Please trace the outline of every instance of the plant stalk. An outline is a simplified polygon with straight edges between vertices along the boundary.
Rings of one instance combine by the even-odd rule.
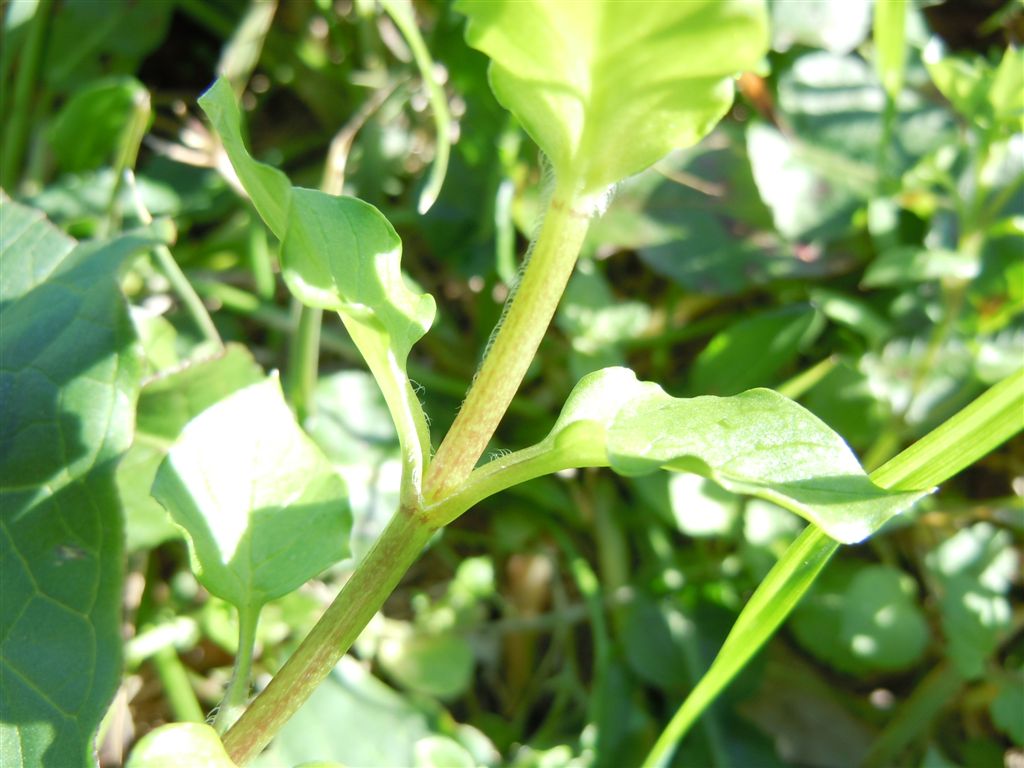
[[[315,385],[318,377],[320,340],[323,313],[322,309],[299,305],[297,321],[295,325],[290,343],[289,368],[289,397],[300,425],[312,412]]]
[[[17,185],[23,163],[23,157],[28,138],[29,121],[33,111],[30,106],[41,62],[52,10],[54,4],[52,0],[40,0],[29,25],[29,32],[19,62],[9,120],[6,127],[0,171],[0,186],[13,194]]]
[[[394,589],[436,529],[413,510],[400,508],[331,605],[299,647],[223,738],[225,748],[233,761],[242,766],[257,755],[327,676]]]
[[[528,258],[522,278],[508,304],[457,417],[441,444],[430,466],[424,485],[424,496],[428,503],[441,500],[456,491],[468,477],[482,454],[523,379],[552,318],[574,267],[589,224],[589,216],[573,208],[573,197],[561,191],[566,187],[558,187],[552,196],[538,237]]]
[[[222,732],[236,720],[240,710],[244,707],[249,695],[251,671],[259,616],[261,606],[245,606],[238,608],[239,632],[238,649],[236,655],[231,679],[214,721],[214,726],[218,732]]]

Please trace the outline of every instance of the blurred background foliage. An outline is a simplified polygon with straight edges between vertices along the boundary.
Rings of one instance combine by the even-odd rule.
[[[726,394],[766,385],[797,399],[844,436],[871,470],[1023,363],[1024,323],[1024,15],[1019,1],[908,2],[903,40],[872,20],[882,7],[865,0],[772,3],[773,49],[758,72],[743,73],[731,114],[706,140],[620,185],[608,213],[597,220],[555,322],[491,450],[528,446],[545,434],[573,382],[601,366],[626,364],[675,395]],[[194,101],[219,72],[231,80],[246,112],[255,156],[284,168],[298,184],[319,187],[328,155],[344,167],[344,191],[377,205],[398,228],[408,276],[439,300],[439,320],[409,361],[438,441],[452,420],[535,226],[546,173],[534,146],[490,95],[484,58],[462,41],[463,19],[443,2],[416,2],[411,10],[436,64],[422,72],[394,19],[372,0],[257,1],[229,0],[16,0],[3,2],[2,185],[79,239],[138,224],[147,211],[177,231],[173,254],[213,315],[218,331],[288,381],[298,313],[277,273],[276,244],[241,195]],[[257,764],[272,767],[323,758],[354,766],[623,766],[636,764],[712,658],[745,600],[803,524],[791,514],[684,474],[625,479],[589,470],[535,481],[482,503],[435,540],[357,644]],[[1024,445],[1019,438],[972,467],[868,543],[844,549],[775,640],[740,677],[677,752],[679,766],[1002,766],[1024,762],[1024,639],[1020,551],[1024,522]],[[128,672],[103,730],[103,764],[116,765],[134,740],[163,722],[201,718],[219,700],[236,641],[233,611],[197,586],[179,533],[148,494],[162,444],[251,365],[241,355],[213,370],[180,368],[204,354],[202,339],[157,263],[142,257],[122,279],[150,376],[140,399],[136,441],[119,470],[128,541],[125,611]],[[395,507],[400,470],[396,439],[380,396],[336,317],[324,321],[315,402],[304,424],[348,483],[356,518],[351,546],[359,558]],[[349,560],[266,609],[259,631],[257,682],[263,684],[305,634],[354,566]],[[451,159],[440,197],[424,216],[416,209],[438,146],[428,88],[441,87],[450,112]],[[134,165],[137,188],[118,181]]]

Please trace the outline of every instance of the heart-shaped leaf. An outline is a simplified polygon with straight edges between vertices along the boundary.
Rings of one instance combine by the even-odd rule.
[[[210,407],[189,422],[157,472],[152,492],[188,534],[194,572],[210,592],[242,609],[256,608],[297,588],[347,554],[351,520],[343,482],[313,442],[299,428],[285,402],[278,381],[273,378],[237,391]]]
[[[760,0],[689,0],[685,2],[577,2],[573,0],[514,0],[481,2],[462,0],[455,7],[469,18],[466,34],[468,43],[491,57],[490,82],[498,101],[512,112],[549,158],[557,175],[582,195],[599,194],[613,184],[651,165],[672,150],[697,143],[715,125],[733,102],[732,76],[756,65],[768,49],[766,10]]]

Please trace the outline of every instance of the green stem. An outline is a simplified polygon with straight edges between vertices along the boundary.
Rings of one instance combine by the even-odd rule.
[[[0,186],[13,192],[19,178],[28,137],[29,120],[33,110],[29,106],[35,87],[53,4],[52,0],[40,0],[31,21],[23,54],[20,59],[14,93],[0,168]]]
[[[573,198],[556,188],[548,207],[541,230],[526,264],[526,269],[508,304],[458,415],[431,463],[424,485],[424,497],[429,501],[442,499],[457,490],[468,477],[482,454],[524,377],[555,311],[573,269],[589,224],[589,217],[572,207]]]
[[[318,374],[320,338],[323,310],[301,305],[291,339],[289,362],[289,397],[300,424],[312,413],[314,406],[314,391]]]
[[[435,530],[423,517],[408,509],[400,508],[334,601],[299,647],[223,738],[225,748],[234,762],[242,766],[255,757],[327,676],[394,589],[407,569],[415,560]]]
[[[256,634],[261,606],[238,606],[239,632],[238,647],[231,679],[214,721],[214,726],[218,732],[222,733],[234,722],[245,705],[249,695],[252,664],[256,640]]]
[[[146,133],[151,115],[151,101],[148,91],[142,91],[136,95],[131,116],[123,131],[114,161],[114,180],[107,206],[106,215],[107,234],[118,231],[121,225],[121,217],[119,199],[127,179],[135,180],[127,175],[127,171],[134,171],[139,149]],[[141,206],[141,196],[136,195],[136,208]]]
[[[167,247],[162,244],[155,246],[152,253],[158,268],[162,271],[184,307],[205,340],[215,345],[219,348],[223,348],[223,342],[204,304]],[[131,190],[137,216],[143,224],[148,225],[154,220],[143,203],[132,170],[125,170],[126,182]]]
[[[161,682],[170,709],[176,722],[204,722],[204,715],[184,666],[175,648],[171,645],[167,645],[155,652],[150,659]]]
[[[438,197],[446,175],[450,152],[451,120],[446,96],[434,73],[434,62],[417,26],[411,1],[380,0],[382,6],[391,18],[409,46],[426,88],[435,126],[435,153],[429,178],[420,195],[417,210],[422,216],[431,208]]]

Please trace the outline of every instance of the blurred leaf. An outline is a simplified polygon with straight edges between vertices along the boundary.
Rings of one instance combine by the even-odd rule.
[[[697,357],[691,369],[692,390],[699,394],[733,395],[751,387],[771,384],[775,375],[785,366],[793,361],[801,350],[814,340],[823,327],[822,319],[815,309],[806,305],[793,304],[782,309],[757,314],[737,321],[715,335]]]
[[[861,199],[877,194],[879,146],[883,139],[883,116],[887,96],[871,67],[858,55],[841,56],[820,50],[800,55],[778,78],[778,104],[789,125],[795,154],[800,161],[824,177],[830,185],[843,189]],[[900,94],[888,147],[886,174],[900,174],[918,158],[944,145],[956,145],[958,141],[954,122],[947,111],[931,102],[915,89],[906,88]]]
[[[685,644],[696,642],[692,637],[695,631],[691,621],[677,608],[667,603],[659,603],[640,593],[622,609],[621,630],[624,655],[630,669],[646,683],[662,690],[681,690],[692,684],[697,671],[691,668],[685,653]]]
[[[850,53],[866,39],[870,26],[871,2],[867,0],[819,0],[809,3],[774,0],[771,4],[772,45],[776,51],[786,51],[795,44],[800,44],[842,54]]]
[[[118,272],[125,260],[161,241],[150,231],[131,232],[109,241],[77,243],[58,230],[39,212],[13,202],[0,192],[0,260],[3,276],[0,286],[0,382],[4,414],[0,424],[0,491],[1,499],[0,578],[3,588],[0,657],[4,672],[0,695],[3,729],[0,764],[80,766],[92,760],[94,735],[121,675],[121,596],[123,537],[121,510],[114,479],[115,463],[130,444],[141,367],[129,316],[118,286]]]
[[[847,361],[842,361],[802,398],[803,404],[855,447],[866,447],[875,440],[889,418],[890,410],[887,402],[875,391],[868,376],[852,367]]]
[[[607,187],[650,166],[673,149],[694,144],[720,119],[732,102],[732,74],[756,66],[767,45],[767,20],[760,2],[690,2],[682,4],[645,3],[584,5],[560,0],[556,2],[457,3],[456,8],[468,16],[467,42],[492,57],[490,83],[499,101],[516,116],[551,161],[557,176],[571,193],[602,195]]]
[[[141,59],[163,41],[175,6],[169,3],[126,3],[120,6],[117,13],[111,13],[109,6],[89,0],[67,0],[59,5],[53,19],[47,45],[49,51],[59,51],[60,55],[47,55],[43,75],[48,85],[59,90],[69,90],[105,74],[129,74],[136,70]]]
[[[925,49],[923,59],[935,85],[961,115],[988,128],[1002,128],[1009,131],[1021,131],[1024,112],[1024,52],[1012,46],[1007,48],[998,66],[993,66],[976,54],[973,58],[948,55],[939,39],[934,37]]]
[[[766,124],[754,122],[747,129],[747,147],[755,180],[764,203],[771,208],[776,228],[785,237],[796,240],[833,239],[847,232],[851,227],[851,215],[857,204],[857,199],[851,191],[832,177],[827,177],[803,158],[796,147],[778,130]]]
[[[315,409],[304,426],[344,480],[353,517],[353,525],[350,544],[353,556],[358,563],[390,519],[400,500],[401,464],[398,439],[380,390],[370,375],[363,371],[349,370],[319,377],[315,391]]]
[[[312,441],[298,427],[283,398],[276,378],[236,391],[200,413],[188,423],[162,463],[153,486],[153,494],[187,532],[194,571],[207,590],[241,608],[256,607],[292,591],[347,554],[350,520],[344,485]]]
[[[230,759],[216,731],[209,725],[197,723],[175,723],[162,726],[149,732],[134,747],[124,768],[178,768],[186,764],[192,768],[236,768],[236,764]]]
[[[434,634],[410,629],[409,633],[403,633],[399,636],[387,636],[382,640],[378,655],[381,666],[396,682],[409,689],[444,699],[451,699],[464,693],[472,681],[474,666],[473,652],[467,640],[457,635],[448,633]]]
[[[361,768],[387,768],[416,765],[416,742],[432,734],[427,714],[370,674],[352,656],[344,656],[326,680],[316,688],[308,700],[285,725],[266,751],[250,763],[255,768],[278,768],[312,760],[327,760]]]
[[[971,280],[979,274],[980,266],[977,260],[965,254],[939,249],[925,249],[905,245],[883,253],[869,265],[862,280],[862,285],[867,288],[873,288],[938,280],[949,278],[966,281]]]
[[[77,173],[96,169],[112,162],[114,153],[120,145],[124,131],[135,113],[139,100],[148,99],[148,92],[134,77],[118,77],[99,80],[77,90],[57,115],[48,132],[48,137],[58,163],[63,171]]]
[[[191,419],[230,393],[263,380],[264,374],[245,347],[230,344],[224,352],[210,359],[193,362],[184,367],[148,381],[141,390],[136,411],[136,433],[131,447],[119,465],[116,478],[126,517],[126,540],[128,552],[151,548],[165,541],[180,536],[180,530],[173,523],[166,510],[152,498],[150,493],[158,468],[182,430]]]
[[[428,736],[417,741],[415,745],[415,768],[476,768],[477,763],[469,752],[457,742],[442,736]]]
[[[1011,607],[1006,595],[1020,567],[1019,554],[1014,550],[1010,533],[983,522],[962,530],[942,543],[925,558],[926,564],[941,583],[940,605],[943,627],[947,640],[950,658],[962,674],[969,679],[979,678],[984,672],[986,663],[1003,633],[1010,627]]]
[[[797,638],[804,647],[839,670],[858,675],[879,671],[905,670],[917,663],[924,653],[929,637],[929,628],[917,603],[913,583],[899,570],[883,565],[861,567],[851,563],[836,564],[825,572],[806,599],[793,613],[791,626]]]
[[[1016,675],[1008,678],[999,688],[999,693],[990,705],[990,711],[993,722],[997,728],[1005,734],[1019,747],[1024,746],[1024,676],[1019,669]]]

